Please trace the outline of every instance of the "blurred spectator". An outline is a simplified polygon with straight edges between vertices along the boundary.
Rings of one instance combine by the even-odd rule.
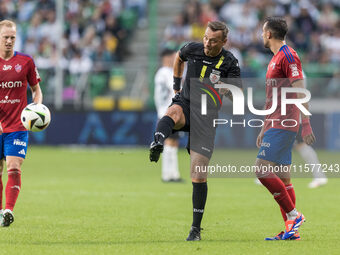
[[[69,42],[62,47],[67,47],[65,54],[66,57],[73,55],[72,49],[77,48],[82,56],[88,57],[89,56],[93,57],[99,53],[103,52],[103,47],[107,48],[104,55],[111,54],[109,58],[105,56],[105,59],[113,61],[122,61],[127,50],[127,31],[122,25],[124,12],[127,8],[142,19],[146,19],[147,0],[70,0],[65,2],[65,23],[64,27],[66,38]],[[16,50],[21,49],[23,46],[26,52],[38,58],[41,65],[39,68],[48,68],[53,67],[56,48],[61,39],[58,39],[56,13],[56,1],[52,0],[2,0],[0,3],[0,19],[12,19],[18,22],[17,45]],[[133,32],[134,25],[133,20],[130,20],[129,27],[129,34]]]
[[[126,49],[125,45],[127,37],[127,32],[119,23],[117,19],[117,18],[110,14],[106,17],[105,22],[105,35],[115,41],[114,44],[115,44],[110,50],[114,56],[115,54],[119,60],[122,60],[125,53],[126,53]]]
[[[8,18],[6,19],[11,18],[11,16],[8,10],[7,3],[4,1],[0,1],[0,19],[2,20]]]
[[[70,23],[68,28],[67,28],[66,32],[68,39],[71,44],[77,44],[80,40],[83,32],[83,28],[77,18],[77,16],[72,16],[70,19]]]
[[[322,8],[318,22],[318,26],[321,27],[319,28],[326,31],[332,29],[336,24],[339,19],[339,18],[331,4],[327,3],[329,4],[324,5]]]
[[[340,27],[339,29],[340,22],[337,23],[339,24],[335,27],[334,27],[332,32],[325,34],[324,33],[321,37],[321,44],[324,49],[331,54],[331,61],[335,63],[340,63]]]
[[[174,22],[168,25],[165,30],[164,34],[166,42],[167,41],[173,41],[179,44],[181,43],[189,40],[191,35],[191,30],[189,25],[185,23],[184,15],[182,14],[178,14],[175,18]]]
[[[184,9],[184,17],[186,21],[189,25],[191,25],[198,22],[201,14],[201,6],[199,1],[195,0],[189,0],[186,5]]]
[[[209,3],[203,3],[201,7],[201,14],[200,19],[201,23],[205,24],[205,26],[208,22],[217,20],[218,19],[218,15]]]
[[[213,20],[220,19],[226,22],[230,30],[228,37],[229,42],[227,48],[238,54],[238,58],[243,60],[242,69],[250,75],[262,75],[261,70],[265,70],[267,61],[271,55],[263,46],[261,41],[262,21],[265,17],[275,15],[285,16],[289,25],[287,40],[297,51],[301,58],[307,75],[316,70],[329,78],[333,76],[334,69],[329,67],[340,65],[340,0],[300,0],[296,1],[282,0],[186,0],[182,12],[174,18],[173,23],[168,25],[164,32],[163,45],[172,45],[177,48],[186,41],[194,40],[201,41],[207,22]],[[65,21],[63,38],[58,38],[56,15],[56,0],[0,0],[0,19],[12,19],[18,22],[16,50],[23,50],[35,58],[38,68],[43,69],[54,68],[56,64],[56,53],[57,45],[62,45],[64,55],[63,66],[69,67],[71,62],[76,64],[76,60],[83,59],[93,67],[107,69],[107,63],[123,61],[128,52],[131,35],[137,26],[144,27],[147,23],[148,0],[73,0],[65,1]]]
[[[315,31],[316,27],[316,25],[309,12],[308,11],[307,7],[303,7],[299,16],[297,18],[296,16],[295,23],[296,25],[299,29],[302,32],[306,35],[308,36],[312,31]]]
[[[83,73],[88,73],[91,69],[93,63],[92,62],[90,58],[86,56],[82,56],[79,50],[75,50],[74,55],[70,61],[69,66],[69,71],[71,74],[75,74],[75,75]]]
[[[17,6],[18,12],[18,20],[21,24],[21,22],[26,22],[30,20],[33,14],[36,7],[36,3],[32,1],[20,0],[18,3],[18,8]]]
[[[37,46],[34,39],[35,38],[29,37],[26,40],[24,50],[25,53],[29,55],[33,56],[37,54]]]
[[[138,15],[138,25],[141,29],[142,28],[146,27],[147,23],[146,15],[147,11],[147,0],[125,0],[124,3],[125,3],[125,7],[128,9],[136,10],[136,11]]]
[[[333,77],[330,81],[327,88],[328,95],[330,95],[335,98],[339,98],[340,96],[340,68],[339,70],[335,72]]]
[[[35,61],[38,68],[46,69],[53,68],[55,65],[55,47],[52,43],[47,37],[43,37],[40,41],[38,47],[38,51],[36,55]]]

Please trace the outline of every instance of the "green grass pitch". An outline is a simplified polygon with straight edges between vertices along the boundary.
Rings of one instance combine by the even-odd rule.
[[[111,148],[103,149],[88,148],[42,147],[31,147],[22,169],[22,189],[14,212],[16,221],[8,228],[0,228],[0,250],[2,254],[125,254],[339,254],[340,204],[340,179],[331,178],[327,186],[312,190],[306,188],[310,179],[297,178],[293,180],[297,196],[297,208],[305,214],[307,221],[301,228],[302,241],[264,242],[264,238],[277,233],[283,229],[283,222],[278,208],[271,196],[263,187],[254,184],[254,178],[210,178],[209,183],[208,199],[202,225],[202,242],[185,242],[192,219],[191,193],[192,187],[189,178],[189,158],[185,151],[181,150],[179,155],[181,172],[186,182],[181,184],[176,183],[165,184],[160,181],[160,163],[156,164],[148,162],[148,149]],[[257,151],[225,150],[226,159],[234,163],[240,162],[250,164],[254,162]],[[329,163],[339,163],[339,153],[319,151],[321,161]],[[302,163],[301,159],[295,154],[294,161]],[[6,173],[2,180],[6,183]]]

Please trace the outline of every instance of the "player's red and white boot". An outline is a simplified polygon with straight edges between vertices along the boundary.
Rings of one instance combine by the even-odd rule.
[[[293,220],[288,220],[285,222],[286,228],[286,230],[283,236],[282,235],[282,240],[288,240],[292,237],[297,233],[299,228],[302,224],[304,221],[305,223],[305,218],[303,214],[299,212],[297,217]]]
[[[268,237],[264,239],[267,241],[272,241],[283,240],[282,238],[284,234],[284,231],[281,231],[280,233],[273,237]],[[301,238],[299,232],[296,232],[293,236],[288,239],[285,240],[300,240]]]
[[[4,227],[9,227],[11,223],[15,222],[14,221],[14,217],[13,212],[9,209],[5,209],[3,212],[2,218],[1,221],[1,226]]]
[[[284,233],[284,231],[281,231],[280,233],[273,237],[268,237],[264,239],[267,241],[271,241],[282,240],[282,237]]]

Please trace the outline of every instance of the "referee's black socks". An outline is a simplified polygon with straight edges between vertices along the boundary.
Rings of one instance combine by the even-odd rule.
[[[207,197],[207,182],[201,183],[194,183],[193,181],[193,192],[192,196],[193,208],[193,221],[192,226],[199,228],[200,228],[202,217],[203,217],[204,209]]]
[[[165,116],[161,118],[158,123],[156,129],[154,136],[154,141],[156,142],[160,142],[163,144],[164,144],[164,140],[172,134],[173,126],[174,128],[175,123],[172,118],[169,117],[169,116]]]

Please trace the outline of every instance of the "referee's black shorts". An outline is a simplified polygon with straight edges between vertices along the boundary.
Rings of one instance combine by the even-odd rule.
[[[190,101],[183,98],[180,94],[176,94],[176,95],[172,100],[171,106],[175,104],[180,106],[183,110],[185,118],[185,126],[179,130],[174,130],[174,132],[178,131],[182,131],[189,132],[187,147],[189,154],[191,149],[192,150],[200,154],[205,156],[210,159],[212,155],[214,148],[214,142],[215,138],[216,130],[212,125],[213,119],[211,116],[202,116],[200,106],[195,107],[191,106],[190,108]]]

